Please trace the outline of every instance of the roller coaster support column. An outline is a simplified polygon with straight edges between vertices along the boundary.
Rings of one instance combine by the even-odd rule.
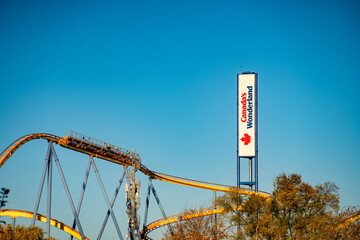
[[[146,202],[145,211],[143,223],[143,230],[146,227],[147,221],[148,210],[150,198],[151,188],[152,188],[151,181],[151,177],[149,177],[148,188]]]
[[[163,216],[163,218],[166,218],[167,217],[161,203],[159,198],[154,187],[152,185],[152,181],[150,177],[149,180],[149,184],[151,188],[156,201],[158,205]],[[174,234],[169,224],[169,228],[171,235],[175,235]]]
[[[111,203],[111,209],[112,209],[114,204],[120,188],[124,177],[126,173],[125,169],[127,168],[125,166],[122,174],[120,178],[116,189]],[[102,227],[100,231],[97,239],[100,240],[106,225],[110,214],[110,210],[108,210],[105,217]]]
[[[102,181],[100,177],[99,173],[92,156],[90,156],[90,159],[92,163],[94,170],[94,171],[96,175],[101,189],[107,205],[111,215],[120,240],[124,240],[123,239],[119,226],[115,217],[115,215],[112,208],[108,198],[108,196],[105,189]]]
[[[35,226],[35,222],[41,197],[45,178],[46,172],[47,174],[47,182],[48,186],[47,191],[47,220],[46,227],[47,235],[50,236],[50,230],[51,200],[52,170],[52,150],[51,148],[52,144],[50,141],[48,147],[43,170],[41,179],[38,193],[35,205],[33,218],[32,219],[31,225]]]
[[[151,191],[152,191],[158,205],[162,214],[163,218],[165,218],[167,217],[163,208],[160,202],[160,200],[153,186],[152,185],[152,179],[153,178],[149,177],[148,188],[147,197],[146,201],[145,212],[143,224],[143,228],[145,228],[147,223],[148,208],[150,199],[150,195]]]
[[[48,161],[48,172],[47,195],[47,219],[46,228],[48,236],[49,238],[50,236],[50,227],[51,209],[51,201],[52,183],[52,154],[50,154]],[[49,144],[52,148],[52,143],[50,143]]]
[[[61,178],[67,195],[69,201],[74,217],[76,220],[82,240],[85,240],[85,238],[76,210],[67,184],[61,167],[57,155],[53,146],[51,142],[50,144],[51,150],[54,155],[55,161],[56,164]]]
[[[34,213],[31,224],[32,225],[34,226],[35,224],[36,217],[40,200],[42,193],[42,192],[44,181],[48,166],[48,159],[50,155],[51,149],[49,144],[48,148],[47,153],[45,160],[44,166],[40,183],[38,194],[36,200],[34,211]]]
[[[80,212],[81,206],[84,194],[86,187],[89,174],[92,162],[91,163],[91,159],[89,159],[88,165],[86,171],[85,178],[82,187],[82,189],[79,200],[77,207],[77,213],[79,216]],[[74,219],[72,227],[74,230],[76,227],[76,219]],[[71,236],[70,239],[71,240],[73,239],[73,236]]]
[[[127,170],[126,171],[127,180],[126,195],[126,200],[128,219],[129,219],[128,226],[128,232],[129,232],[128,236],[129,236],[131,240],[141,239],[139,228],[139,221],[137,217],[137,211],[140,206],[139,200],[138,197],[140,185],[137,183],[135,178],[136,166],[134,163],[134,159],[133,158],[133,163],[129,174]]]
[[[160,209],[164,219],[165,217],[166,219],[166,215],[161,203],[159,198],[156,192],[154,187],[152,187],[152,191],[156,200],[157,203]]]

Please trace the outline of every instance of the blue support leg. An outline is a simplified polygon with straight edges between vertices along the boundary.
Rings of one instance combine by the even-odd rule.
[[[50,237],[50,227],[51,209],[51,203],[52,185],[52,155],[51,152],[48,161],[48,173],[47,178],[48,176],[47,187],[47,212],[46,217],[47,215],[46,230],[47,236]],[[52,146],[52,143],[48,143],[51,144]]]
[[[92,165],[90,158],[88,164],[88,166],[87,167],[85,176],[80,197],[77,207],[77,214],[81,213],[80,212],[82,202],[84,194],[86,187],[89,174],[91,166],[91,163]],[[76,227],[76,220],[74,219],[72,227],[74,230]],[[71,240],[73,239],[73,236],[71,236],[70,239]]]
[[[161,212],[163,216],[163,218],[166,218],[167,217],[161,203],[159,198],[154,187],[152,186],[151,186],[153,194],[159,207]]]
[[[52,144],[50,145],[51,147],[52,152],[54,155],[56,164],[61,178],[67,195],[69,201],[74,217],[76,220],[77,225],[79,229],[80,234],[82,238],[82,240],[85,240],[85,237],[79,220],[78,215],[75,208],[72,198],[69,191],[68,186],[65,179],[62,169],[60,165],[59,160],[56,153],[54,148]]]
[[[151,177],[149,177],[148,189],[147,194],[145,209],[145,211],[143,223],[143,230],[146,226],[147,220],[148,210],[150,198],[151,188]]]
[[[151,179],[150,180],[151,188],[154,196],[158,205],[163,216],[163,218],[166,218],[167,217],[161,203],[159,198],[157,194],[155,189],[152,184]],[[174,234],[170,225],[169,224],[169,229],[171,234],[174,235]]]
[[[91,160],[93,165],[94,171],[96,175],[101,189],[107,205],[111,215],[120,240],[123,240],[123,238],[114,213],[110,203],[103,184],[99,174],[98,171],[98,170],[93,159],[93,157],[90,157]]]
[[[47,153],[45,160],[44,166],[40,183],[38,194],[37,196],[32,219],[31,225],[35,225],[36,216],[38,212],[38,209],[42,193],[43,186],[45,178],[46,173],[47,171],[49,160],[51,152],[51,149],[50,144],[49,142]]]
[[[115,202],[117,196],[122,183],[123,179],[125,175],[125,168],[124,168],[121,178],[120,178],[116,189],[111,203],[111,207],[112,209]],[[108,210],[103,223],[102,227],[100,231],[97,239],[100,240],[106,225],[110,214],[110,210]]]

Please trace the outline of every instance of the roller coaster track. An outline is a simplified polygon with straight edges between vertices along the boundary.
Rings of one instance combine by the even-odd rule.
[[[33,218],[33,213],[31,212],[21,210],[7,209],[2,209],[4,210],[0,210],[0,216],[8,216],[12,218],[22,217],[27,218]],[[50,220],[50,225],[60,229],[69,234],[80,240],[81,240],[81,236],[79,232],[65,224],[59,221],[52,218]],[[36,215],[36,220],[38,220],[46,223],[47,219],[47,217],[43,215],[39,214]],[[85,237],[86,240],[90,240],[89,239]]]
[[[147,225],[141,232],[142,239],[148,240],[152,240],[146,236],[153,231],[159,228],[184,220],[186,220],[199,217],[213,215],[218,214],[226,212],[225,209],[221,208],[215,206],[215,207],[200,209],[186,212],[170,216],[155,221]],[[338,226],[338,228],[342,228],[343,229],[347,228],[349,224],[359,219],[360,219],[360,211],[358,211],[346,217],[342,220],[342,221]],[[239,210],[241,210],[241,206],[237,207],[232,208],[234,211]]]
[[[347,227],[350,223],[355,221],[359,219],[360,219],[360,210],[344,218],[342,222],[338,227],[343,229],[347,228]]]
[[[188,220],[194,218],[212,215],[226,212],[223,208],[220,208],[215,206],[215,207],[206,208],[202,209],[194,210],[174,215],[163,218],[155,221],[147,225],[141,232],[142,239],[148,239],[147,234],[159,228],[184,220]],[[238,208],[234,208],[234,210],[238,210],[242,209],[239,206]]]
[[[95,157],[125,166],[131,166],[133,161],[140,162],[138,169],[146,175],[154,179],[175,184],[198,188],[216,191],[227,192],[231,192],[246,195],[257,195],[268,199],[272,198],[270,194],[265,192],[231,186],[193,180],[169,175],[149,170],[149,169],[142,164],[139,154],[90,137],[73,132],[69,132],[68,137],[60,137],[46,133],[28,134],[16,140],[3,151],[0,155],[0,169],[4,164],[10,158],[19,147],[28,142],[35,139],[44,139],[57,144],[63,147]],[[197,217],[210,215],[224,212],[224,209],[212,207],[214,208],[201,209],[171,216],[155,221],[149,224],[142,230],[141,234],[143,239],[148,239],[147,234],[154,230],[181,220],[189,219]],[[356,214],[351,216],[343,222],[342,226],[347,226],[347,224],[358,219],[360,216],[360,211]],[[11,211],[21,211],[17,214],[21,213],[25,215],[25,211],[15,210]],[[32,216],[32,213],[28,212],[26,213]]]
[[[95,157],[99,158],[118,164],[125,166],[131,166],[132,161],[136,160],[141,163],[140,156],[136,153],[90,137],[73,132],[69,132],[68,137],[59,137],[51,134],[45,133],[28,134],[16,140],[3,151],[0,156],[0,169],[4,164],[10,158],[19,147],[32,140],[37,139],[44,139],[57,144],[63,147]],[[265,192],[255,191],[248,189],[206,182],[198,181],[190,179],[182,178],[165,174],[156,172],[150,170],[142,164],[139,165],[139,170],[149,177],[166,182],[192,187],[224,192],[233,192],[248,195],[258,195],[267,198],[271,198],[271,195]],[[179,219],[179,215],[174,218],[160,220],[147,226],[143,236],[145,238],[147,233],[160,227],[168,225],[172,221]],[[191,213],[191,217],[199,216],[202,214],[210,215],[221,211],[220,209],[214,210],[209,209],[204,212],[201,208],[198,213]]]
[[[140,157],[137,153],[112,145],[108,143],[73,132],[69,132],[68,137],[59,137],[51,134],[43,133],[26,135],[16,140],[1,153],[0,158],[0,169],[4,164],[20,146],[34,139],[45,139],[66,148],[115,163],[125,166],[131,166],[133,159],[140,161]],[[178,177],[156,172],[150,170],[141,163],[139,170],[149,177],[170,183],[205,189],[224,192],[233,192],[246,195],[258,195],[267,198],[271,198],[270,194],[265,192],[242,188],[206,182],[199,181]]]

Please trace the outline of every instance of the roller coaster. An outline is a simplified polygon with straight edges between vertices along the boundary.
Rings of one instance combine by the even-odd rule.
[[[69,200],[75,218],[72,228],[54,219],[50,218],[50,211],[47,217],[37,213],[39,201],[46,171],[51,165],[50,157],[54,156],[57,165],[65,187],[67,189],[66,181],[64,177],[52,143],[54,143],[62,147],[88,155],[90,157],[87,174],[92,164],[97,174],[96,166],[93,157],[101,159],[124,166],[124,171],[116,191],[118,191],[125,175],[127,176],[127,182],[128,186],[134,186],[135,182],[131,182],[127,168],[131,167],[138,170],[149,177],[149,184],[143,230],[137,232],[132,229],[133,234],[132,239],[149,239],[148,234],[156,229],[169,225],[182,220],[221,213],[224,209],[217,207],[206,208],[166,217],[163,211],[163,218],[146,225],[148,203],[151,188],[160,208],[162,208],[155,191],[151,184],[152,179],[158,180],[170,183],[215,191],[236,193],[244,195],[255,195],[270,199],[271,195],[266,192],[243,188],[206,182],[183,178],[157,172],[150,170],[141,163],[141,159],[139,154],[105,142],[74,132],[70,131],[66,137],[60,137],[46,133],[38,133],[26,135],[18,139],[8,146],[0,155],[0,168],[4,165],[7,160],[14,154],[16,150],[29,141],[37,139],[43,139],[49,141],[49,146],[47,156],[49,162],[45,164],[42,177],[42,181],[38,196],[37,203],[34,212],[30,212],[21,210],[12,210],[10,209],[0,210],[0,216],[9,216],[13,218],[19,217],[32,218],[34,223],[35,220],[46,222],[48,227],[51,225],[63,230],[78,239],[87,239],[82,230],[78,215],[80,209],[83,193],[81,195],[77,209],[76,211],[70,194],[67,190]],[[111,214],[120,239],[123,239],[112,209],[116,197],[115,195],[111,204],[103,190],[108,207],[108,211],[107,218]],[[360,211],[346,220],[343,224],[344,227],[348,222],[356,220],[360,217]],[[135,198],[129,199],[130,205],[135,206]],[[98,238],[99,240],[107,220],[106,218]],[[136,225],[136,220],[132,220],[133,227],[138,228]],[[100,184],[103,188],[100,176],[97,175]],[[79,231],[75,231],[75,227],[79,227]],[[87,179],[86,175],[84,182],[85,186]],[[129,218],[134,215],[129,212]],[[137,191],[134,187],[133,191]]]

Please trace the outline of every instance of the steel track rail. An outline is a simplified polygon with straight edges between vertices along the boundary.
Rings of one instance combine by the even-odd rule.
[[[125,166],[130,166],[133,158],[140,161],[140,156],[136,153],[110,144],[75,133],[71,133],[66,137],[59,137],[51,134],[43,133],[37,134],[29,134],[16,140],[1,153],[0,158],[0,169],[4,164],[20,146],[34,139],[45,139],[54,142],[63,147],[95,157]],[[139,170],[149,177],[170,183],[192,187],[224,192],[234,192],[246,195],[258,195],[267,198],[271,198],[270,194],[265,192],[250,190],[252,189],[241,188],[213,183],[205,182],[189,179],[178,177],[156,172],[150,170],[142,164],[140,165]]]
[[[178,221],[187,220],[194,218],[212,215],[226,212],[225,209],[216,206],[214,207],[194,210],[182,213],[170,216],[155,221],[147,225],[141,232],[142,239],[151,239],[147,237],[149,233],[159,228],[178,222]],[[242,208],[240,207],[234,207],[233,209],[234,211],[239,210]]]
[[[153,172],[153,178],[156,179],[167,182],[175,184],[184,185],[186,186],[199,188],[216,191],[227,192],[232,192],[244,195],[257,195],[266,198],[271,198],[271,194],[261,191],[256,191],[251,189],[241,188],[225,185],[200,181],[189,179],[173,176],[161,173],[155,172]]]
[[[11,209],[2,209],[4,210],[0,210],[0,216],[8,216],[12,218],[23,217],[32,219],[33,217],[33,213],[28,211]],[[51,225],[62,230],[67,233],[80,240],[82,239],[80,233],[74,229],[63,223],[59,221],[52,218],[50,218],[50,225]],[[43,215],[39,214],[36,215],[36,220],[38,220],[46,223],[47,221],[47,217]],[[90,240],[89,239],[85,237],[86,240]]]
[[[6,161],[10,158],[15,151],[23,145],[28,142],[35,139],[46,139],[46,140],[58,143],[58,142],[60,139],[60,137],[51,134],[43,133],[39,133],[35,134],[29,134],[22,137],[16,140],[5,149],[0,155],[0,168],[4,165]]]
[[[349,224],[359,219],[360,219],[360,210],[344,218],[342,222],[338,227],[339,228],[343,229],[347,228]]]

